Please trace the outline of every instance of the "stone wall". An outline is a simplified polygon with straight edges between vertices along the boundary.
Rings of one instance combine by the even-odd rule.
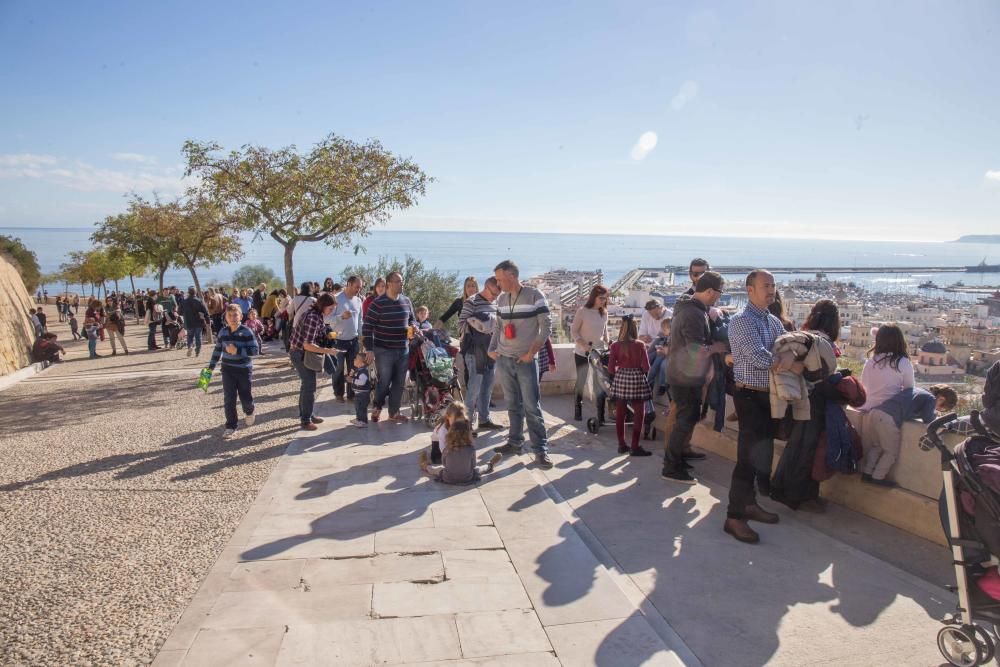
[[[13,262],[8,256],[0,253],[0,376],[8,375],[28,365],[30,361],[29,355],[34,335],[27,313],[34,306],[34,301],[27,291]],[[54,311],[51,316],[55,317]]]

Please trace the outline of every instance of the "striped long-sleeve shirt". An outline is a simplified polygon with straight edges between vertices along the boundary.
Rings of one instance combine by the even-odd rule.
[[[223,327],[216,337],[216,344],[208,366],[209,370],[213,370],[220,361],[224,366],[252,369],[252,357],[260,353],[256,337],[252,331],[244,325],[240,325],[235,331],[228,326]],[[231,354],[225,350],[231,343],[236,349],[236,354]]]
[[[547,300],[543,292],[524,284],[516,296],[506,293],[501,294],[497,301],[497,310],[500,320],[493,333],[489,348],[490,352],[496,352],[500,356],[517,358],[527,353],[536,342],[540,347],[551,334],[551,316]],[[509,339],[505,333],[507,325],[513,325],[514,337]]]
[[[760,389],[769,389],[769,371],[773,361],[772,349],[776,339],[786,333],[780,320],[766,310],[749,303],[744,309],[730,320],[729,329],[729,341],[731,346],[734,364],[734,381]]]
[[[408,297],[401,295],[396,299],[390,298],[386,293],[372,301],[364,317],[362,330],[365,345],[367,350],[372,350],[376,348],[393,349],[405,349],[408,343],[407,332],[407,326],[416,325],[416,321],[412,304]]]

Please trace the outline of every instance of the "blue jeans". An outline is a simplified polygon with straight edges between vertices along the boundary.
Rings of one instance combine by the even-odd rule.
[[[191,328],[187,328],[187,343],[189,348],[193,347],[197,356],[201,352],[203,328],[200,323],[198,326]]]
[[[495,365],[481,369],[477,367],[475,354],[467,352],[464,356],[465,367],[467,372],[467,384],[465,398],[465,403],[469,418],[474,419],[476,415],[476,410],[478,405],[479,424],[490,421],[489,407],[495,376]]]
[[[334,393],[339,399],[345,396],[345,383],[346,385],[346,397],[351,400],[354,396],[354,390],[350,383],[346,381],[346,376],[350,371],[354,364],[354,360],[358,352],[359,346],[358,338],[349,340],[336,340],[335,345],[336,349],[343,350],[345,354],[341,356],[336,372],[333,374],[332,383]]]
[[[147,341],[148,349],[153,350],[156,346],[156,334],[159,323],[150,323],[148,326],[149,331]]]
[[[356,419],[364,423],[368,422],[367,410],[370,402],[370,390],[356,392],[354,396],[354,402],[356,415]]]
[[[666,377],[667,367],[667,357],[656,354],[651,364],[650,369],[647,375],[647,380],[651,388],[655,388],[658,386],[665,386],[667,383]]]
[[[408,347],[401,349],[389,349],[376,347],[374,351],[376,368],[378,375],[378,382],[373,403],[375,410],[381,409],[385,404],[388,395],[389,416],[394,416],[399,413],[409,359],[409,351]]]
[[[306,425],[312,422],[317,381],[316,380],[316,372],[304,366],[304,350],[292,350],[289,355],[292,363],[301,380],[299,396],[299,413],[301,425]]]
[[[222,364],[221,369],[224,400],[224,412],[226,420],[225,429],[236,429],[238,422],[238,417],[236,408],[237,396],[242,406],[244,414],[249,415],[254,413],[254,403],[251,389],[252,383],[252,371],[248,368],[233,367]]]
[[[508,443],[515,447],[520,447],[524,442],[524,422],[526,417],[532,448],[536,454],[546,453],[548,448],[547,436],[540,403],[540,391],[537,358],[525,363],[511,357],[499,356],[496,363],[496,373],[502,385],[507,405],[510,424]]]
[[[97,337],[88,337],[88,345],[89,355],[91,359],[97,357],[96,347],[97,345]]]

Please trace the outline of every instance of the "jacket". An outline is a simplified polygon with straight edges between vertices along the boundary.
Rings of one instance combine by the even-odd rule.
[[[803,361],[806,371],[816,372],[823,369],[818,351],[814,351],[815,345],[814,336],[806,332],[792,332],[778,337],[773,344],[772,353],[776,359],[782,359],[782,364],[769,370],[769,381],[771,414],[773,418],[783,418],[791,404],[794,420],[807,422],[810,418],[809,396],[809,386],[802,374],[792,372],[789,368],[793,361]]]
[[[862,454],[860,436],[850,424],[843,406],[830,400],[826,406],[826,422],[825,443],[821,441],[818,453],[825,447],[824,463],[828,473],[838,472],[848,474],[856,472]],[[833,373],[826,381],[835,386],[838,393],[847,404],[857,408],[864,404],[867,397],[863,387],[858,379],[852,376],[845,377],[840,373]],[[814,479],[818,479],[816,475],[814,465]]]
[[[711,363],[711,354],[710,347],[712,340],[707,307],[697,299],[681,297],[676,303],[671,324],[671,336],[670,359],[667,372],[668,383],[672,386],[697,387],[702,386],[706,383]]]

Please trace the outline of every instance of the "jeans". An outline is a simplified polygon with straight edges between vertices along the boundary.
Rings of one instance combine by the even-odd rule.
[[[210,316],[211,320],[211,326],[213,334],[217,334],[222,329],[223,323],[223,318],[224,314],[225,313],[221,312]]]
[[[675,416],[669,436],[665,453],[664,471],[670,473],[680,471],[684,452],[688,447],[695,427],[700,419],[701,406],[702,386],[689,387],[683,386],[673,386],[672,391],[672,402],[671,411]]]
[[[237,395],[243,408],[244,414],[249,415],[254,413],[254,404],[251,390],[252,378],[252,370],[248,368],[233,367],[222,364],[221,368],[224,399],[224,410],[226,421],[225,428],[234,430],[237,426],[238,418],[236,407]]]
[[[96,336],[92,337],[88,337],[88,349],[90,358],[97,358],[96,346],[97,348],[97,340],[98,340]]]
[[[754,485],[756,472],[754,462],[759,457],[761,448],[773,450],[773,425],[771,415],[769,393],[743,388],[736,388],[733,398],[739,420],[739,428],[737,444],[737,460],[732,475],[727,514],[730,518],[743,519],[747,507],[756,504],[756,497]]]
[[[667,367],[667,358],[661,355],[656,354],[651,364],[650,369],[647,375],[647,380],[651,388],[655,389],[659,386],[665,386],[667,383],[666,377]]]
[[[147,341],[148,349],[152,350],[157,347],[156,342],[156,332],[159,325],[158,323],[151,323],[148,325],[149,331]]]
[[[304,367],[304,350],[294,350],[289,353],[290,359],[301,380],[299,396],[299,415],[301,424],[306,425],[312,422],[317,381],[316,380],[316,372]]]
[[[368,417],[367,412],[370,400],[371,390],[357,391],[353,398],[354,402],[356,419],[361,422],[366,423],[368,422]]]
[[[464,364],[467,371],[467,386],[465,398],[465,403],[470,420],[475,418],[478,405],[478,420],[480,424],[490,420],[490,399],[495,379],[495,365],[487,364],[485,368],[479,369],[476,362],[476,356],[472,353],[465,353],[464,358]]]
[[[389,349],[376,347],[374,351],[376,368],[378,375],[378,382],[373,403],[375,409],[379,410],[385,405],[387,394],[388,398],[389,415],[394,416],[399,413],[409,359],[409,348],[397,349]]]
[[[203,327],[200,323],[196,326],[191,328],[187,328],[187,343],[189,348],[193,347],[196,355],[201,353]]]
[[[357,338],[349,340],[335,340],[335,348],[344,351],[336,371],[333,375],[332,382],[334,393],[339,399],[345,396],[345,384],[346,386],[346,395],[348,399],[354,398],[354,390],[350,383],[346,382],[346,376],[353,367],[355,358],[359,349],[359,343]]]
[[[526,418],[532,447],[536,454],[547,454],[548,446],[547,435],[540,405],[540,391],[537,358],[527,363],[511,357],[499,356],[496,363],[496,374],[502,385],[507,404],[510,426],[507,443],[519,448],[524,442],[524,423]]]

